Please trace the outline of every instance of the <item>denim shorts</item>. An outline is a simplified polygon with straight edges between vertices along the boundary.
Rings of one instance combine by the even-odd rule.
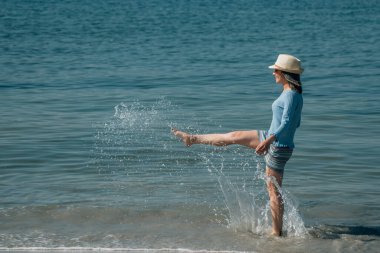
[[[293,149],[292,148],[284,147],[277,147],[272,144],[271,144],[269,149],[268,152],[264,155],[265,163],[266,161],[266,166],[277,171],[282,173],[284,169],[285,165],[292,155],[293,151]],[[264,141],[267,137],[267,131],[262,130],[258,130],[258,134],[259,136],[260,142]]]

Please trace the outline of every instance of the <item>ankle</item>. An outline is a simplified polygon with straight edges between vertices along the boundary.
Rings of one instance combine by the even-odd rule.
[[[195,144],[197,140],[197,137],[194,135],[190,135],[189,138],[190,144]]]
[[[282,231],[272,231],[271,236],[276,236],[281,237],[282,235]]]

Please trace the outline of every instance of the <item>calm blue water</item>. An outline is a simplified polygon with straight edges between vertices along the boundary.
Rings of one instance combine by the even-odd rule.
[[[40,1],[2,0],[0,13],[0,250],[28,251],[32,250],[67,251],[91,250],[196,251],[202,250],[268,252],[375,252],[380,247],[380,179],[379,162],[380,122],[379,83],[380,79],[379,22],[380,4],[376,1],[277,1],[145,0]],[[304,107],[302,124],[296,135],[296,150],[286,169],[284,184],[286,237],[278,239],[266,236],[270,223],[261,161],[252,150],[240,147],[217,148],[202,146],[185,147],[170,134],[170,126],[196,133],[224,132],[239,129],[268,129],[271,118],[271,104],[281,92],[267,66],[273,64],[280,52],[294,54],[303,61]]]

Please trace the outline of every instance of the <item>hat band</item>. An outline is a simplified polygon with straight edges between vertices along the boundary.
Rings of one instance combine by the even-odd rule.
[[[300,71],[300,69],[287,69],[275,64],[275,67],[279,67],[278,68],[283,70],[286,71],[286,70],[291,71]]]

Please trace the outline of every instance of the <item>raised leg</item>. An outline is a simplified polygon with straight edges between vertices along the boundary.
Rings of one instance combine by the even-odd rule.
[[[227,133],[219,134],[210,134],[192,135],[185,132],[180,131],[176,129],[172,129],[173,134],[178,137],[182,139],[186,146],[190,146],[194,144],[202,144],[218,146],[225,146],[235,144],[246,146],[252,148],[256,148],[259,143],[259,138],[257,130],[243,131],[236,131]]]

